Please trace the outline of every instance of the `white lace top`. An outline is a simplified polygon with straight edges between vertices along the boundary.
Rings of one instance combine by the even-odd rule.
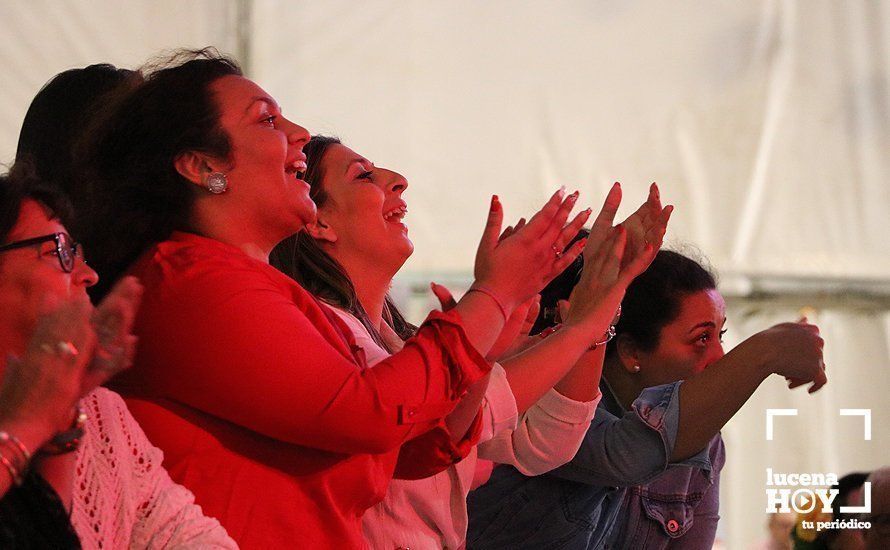
[[[173,482],[162,465],[163,453],[150,443],[118,394],[104,388],[98,388],[83,398],[82,403],[89,416],[83,442],[77,452],[71,521],[85,549],[163,548],[168,549],[191,548],[213,548],[236,549],[237,545],[227,534],[217,520],[204,516],[189,490]]]

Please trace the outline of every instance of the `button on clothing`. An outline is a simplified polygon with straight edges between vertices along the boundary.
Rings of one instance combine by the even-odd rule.
[[[672,534],[676,533],[678,531],[679,527],[679,526],[676,520],[672,519],[668,521],[667,526],[668,531]]]
[[[134,366],[115,382],[151,441],[163,450],[171,477],[191,489],[205,513],[218,519],[242,548],[304,547],[309,548],[362,548],[361,517],[365,510],[381,500],[397,466],[402,475],[424,478],[450,466],[455,449],[443,420],[465,389],[490,371],[491,366],[467,341],[457,312],[433,313],[405,349],[372,369],[352,353],[353,338],[339,319],[296,283],[264,262],[251,258],[235,247],[197,235],[179,232],[147,251],[132,269],[145,288],[134,331],[140,340]],[[434,449],[414,444],[411,459],[402,460],[398,449],[409,440],[445,444]],[[413,418],[403,412],[414,409]]]
[[[383,501],[367,511],[363,519],[364,532],[370,548],[383,549],[402,547],[417,550],[434,550],[463,548],[467,526],[466,497],[471,485],[478,457],[512,464],[529,474],[545,472],[570,460],[579,446],[593,416],[599,399],[584,403],[569,399],[552,390],[522,416],[518,415],[515,401],[503,368],[495,363],[478,417],[480,427],[479,446],[470,448],[467,457],[435,476],[416,480],[393,480]],[[356,318],[344,311],[333,308],[353,333],[357,343],[363,347],[370,366],[385,359],[390,355],[372,339],[365,328]],[[404,344],[388,325],[382,324],[380,333],[390,349],[400,349]]]
[[[678,463],[668,463],[676,438],[679,415],[679,382],[645,389],[633,404],[631,411],[624,411],[603,382],[600,387],[604,395],[580,449],[571,462],[545,475],[530,478],[507,466],[496,467],[488,483],[471,493],[468,500],[470,517],[468,549],[504,548],[627,549],[663,549],[677,537],[682,537],[684,549],[710,549],[716,533],[719,501],[719,474],[725,460],[725,451],[718,433],[698,455]]]

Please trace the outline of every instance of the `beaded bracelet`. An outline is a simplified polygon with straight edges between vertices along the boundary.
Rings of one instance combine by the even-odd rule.
[[[85,432],[84,427],[88,419],[88,416],[82,406],[78,405],[76,411],[71,427],[64,431],[58,433],[45,445],[41,448],[40,452],[47,455],[59,455],[68,453],[77,450],[81,442]]]
[[[508,320],[509,316],[506,308],[501,300],[497,296],[493,291],[482,285],[474,284],[467,291],[468,293],[474,291],[479,292],[486,295],[492,299],[498,307],[504,318],[505,324]]]
[[[610,325],[608,329],[604,335],[602,340],[594,343],[587,349],[594,350],[601,346],[606,344],[614,338],[616,334],[616,330],[615,325]]]

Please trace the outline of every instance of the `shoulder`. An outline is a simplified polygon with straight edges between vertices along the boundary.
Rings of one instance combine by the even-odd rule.
[[[87,426],[93,425],[93,421],[110,414],[118,416],[129,414],[125,403],[119,394],[104,387],[97,387],[81,399],[81,405],[85,410],[89,418]]]
[[[117,458],[129,463],[135,461],[149,469],[152,462],[160,463],[162,452],[150,443],[140,425],[130,412],[125,402],[119,394],[104,387],[97,387],[80,401],[88,416],[86,427],[86,442],[96,451],[96,447],[102,447],[101,455],[111,459]]]
[[[208,308],[224,305],[237,301],[259,308],[277,303],[295,305],[303,309],[316,310],[315,299],[297,283],[266,263],[251,257],[233,246],[200,236],[174,232],[171,239],[157,244],[144,255],[130,271],[141,280],[145,290],[141,312],[156,312],[166,317],[174,313],[179,317],[188,316],[190,310],[197,309],[203,317]],[[175,307],[175,312],[167,311]]]

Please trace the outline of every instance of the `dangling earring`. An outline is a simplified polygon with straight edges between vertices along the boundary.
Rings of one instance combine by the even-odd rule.
[[[212,172],[205,178],[205,186],[212,194],[221,194],[227,191],[228,186],[227,175],[221,172]]]
[[[632,367],[632,371],[633,373],[637,373],[640,372],[641,368],[640,365],[637,364]]]

